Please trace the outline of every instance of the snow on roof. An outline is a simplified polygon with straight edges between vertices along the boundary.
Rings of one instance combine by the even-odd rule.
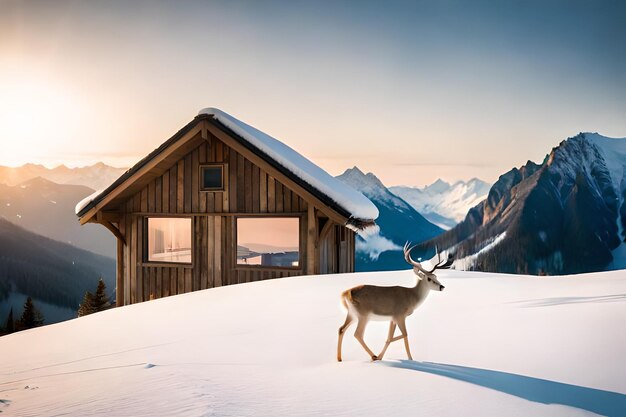
[[[375,220],[378,216],[378,210],[374,204],[361,193],[335,178],[296,151],[280,141],[216,108],[207,108],[200,110],[199,115],[204,114],[212,116],[225,126],[263,152],[301,179],[327,196],[351,214],[353,218],[369,220]]]
[[[90,203],[104,191],[104,189],[100,189],[86,197],[76,204],[75,208],[75,212],[77,215]]]

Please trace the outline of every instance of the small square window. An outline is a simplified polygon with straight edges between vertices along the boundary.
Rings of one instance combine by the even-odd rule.
[[[223,190],[223,165],[212,165],[208,166],[201,166],[201,185],[203,190]]]

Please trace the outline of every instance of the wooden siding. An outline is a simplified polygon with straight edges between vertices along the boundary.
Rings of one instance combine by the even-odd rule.
[[[316,242],[315,230],[319,231],[315,215],[318,211],[290,189],[265,171],[211,135],[208,139],[182,157],[125,202],[121,208],[121,215],[118,226],[127,243],[120,246],[118,271],[124,275],[118,279],[118,305],[129,304],[202,289],[274,278],[301,275],[308,271],[319,273],[350,272],[354,270],[354,232],[336,224],[322,242]],[[270,216],[288,215],[300,217],[300,266],[296,268],[236,266],[236,217],[249,215]],[[192,218],[192,264],[162,264],[145,262],[146,218],[151,216],[187,216]],[[224,191],[201,191],[200,166],[209,163],[224,163]],[[314,222],[309,228],[310,218]],[[333,266],[325,266],[330,261]]]

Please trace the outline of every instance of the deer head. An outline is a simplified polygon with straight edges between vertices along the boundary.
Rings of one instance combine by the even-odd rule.
[[[442,291],[445,287],[439,282],[434,272],[438,269],[449,269],[454,260],[452,254],[442,261],[437,247],[435,247],[437,261],[433,267],[429,270],[423,267],[421,263],[413,260],[410,255],[411,250],[415,248],[415,245],[411,247],[408,241],[404,247],[404,255],[406,262],[413,266],[413,270],[418,279],[425,282],[430,289],[438,291]]]

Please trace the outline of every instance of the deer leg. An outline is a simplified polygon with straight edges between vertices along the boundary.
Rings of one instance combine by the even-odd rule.
[[[381,352],[378,356],[379,359],[382,360],[387,349],[391,342],[394,341],[394,334],[396,327],[396,323],[392,320],[391,319],[390,324],[389,331],[387,340],[382,351]]]
[[[370,356],[373,361],[378,360],[378,358],[371,350],[366,344],[363,339],[363,335],[365,328],[367,324],[367,320],[359,316],[357,327],[355,331],[354,336],[357,340]]]
[[[342,353],[341,355],[342,347],[342,343],[344,334],[347,329],[353,322],[353,317],[348,313],[345,321],[343,325],[339,328],[338,333],[337,359],[340,363],[342,360]]]
[[[405,318],[402,318],[397,320],[398,327],[399,327],[404,338],[405,350],[406,348],[407,355],[409,360],[413,360],[410,351],[408,339],[408,335],[405,322]]]

